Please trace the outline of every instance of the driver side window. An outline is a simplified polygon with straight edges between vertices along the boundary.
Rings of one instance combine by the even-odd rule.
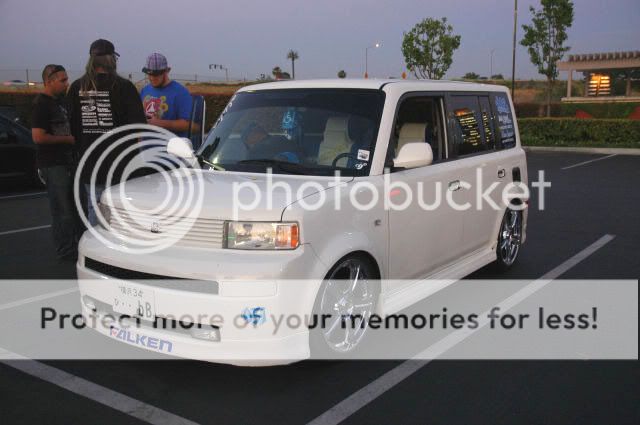
[[[442,98],[433,96],[413,96],[404,100],[399,107],[387,155],[387,164],[391,164],[401,148],[408,143],[428,143],[431,147],[433,154],[433,164],[446,159],[446,153],[442,109]]]

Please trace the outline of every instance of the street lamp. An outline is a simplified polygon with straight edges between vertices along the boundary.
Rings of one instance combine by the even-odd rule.
[[[516,44],[517,22],[517,13],[518,9],[517,0],[514,0],[514,17],[513,40],[512,64],[512,84],[511,88],[512,102],[515,102],[515,78]]]
[[[493,77],[493,55],[496,49],[491,49],[490,54],[490,70],[489,79],[492,79]]]
[[[228,72],[228,68],[222,65],[218,64],[210,64],[209,67],[210,70],[216,69],[220,69],[225,71],[226,80],[227,82],[229,81]]]
[[[364,78],[368,78],[368,50],[373,48],[377,48],[381,46],[381,44],[379,43],[374,44],[376,45],[366,47],[365,52],[365,71]]]

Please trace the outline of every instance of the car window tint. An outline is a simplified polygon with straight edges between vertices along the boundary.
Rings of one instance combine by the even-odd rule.
[[[516,143],[513,117],[508,99],[505,94],[497,94],[493,96],[493,102],[496,113],[496,120],[498,136],[498,148],[501,149],[514,147]]]
[[[451,96],[451,106],[455,124],[454,130],[455,138],[455,150],[458,156],[472,154],[486,150],[487,146],[484,129],[481,124],[483,121],[483,117],[480,111],[478,97],[476,96]]]

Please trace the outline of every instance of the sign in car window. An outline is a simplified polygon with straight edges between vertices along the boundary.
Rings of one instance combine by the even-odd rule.
[[[505,95],[496,95],[494,98],[495,106],[497,113],[497,120],[500,137],[500,143],[503,149],[515,146],[515,130],[513,118],[508,100]]]

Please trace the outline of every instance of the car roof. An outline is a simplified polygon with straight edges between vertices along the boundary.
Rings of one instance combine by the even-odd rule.
[[[509,91],[507,87],[498,85],[444,80],[416,80],[394,79],[314,79],[310,80],[282,80],[273,82],[261,83],[248,86],[242,88],[237,92],[249,92],[265,90],[300,89],[326,89],[330,88],[353,89],[365,89],[380,90],[384,87],[391,88],[402,91],[491,91],[504,92]]]

